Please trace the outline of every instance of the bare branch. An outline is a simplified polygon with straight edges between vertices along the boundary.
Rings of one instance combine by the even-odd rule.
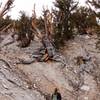
[[[8,12],[12,7],[13,9],[12,3],[13,5],[14,0],[7,0],[7,1],[3,7],[3,8],[0,9],[0,17],[3,17],[7,12],[8,14]]]
[[[37,28],[36,23],[36,16],[35,7],[35,3],[34,6],[32,17],[32,25],[33,29],[35,29],[36,32],[34,32],[37,37],[40,38],[41,38],[41,31]],[[32,30],[32,31],[33,31],[34,30]]]
[[[33,19],[36,19],[36,13],[35,9],[35,5],[34,3],[34,7],[32,11],[33,11],[32,16]]]
[[[49,13],[51,12],[47,9],[46,11],[44,8],[44,19],[45,27],[45,31],[46,35],[51,35],[53,33],[53,29],[52,18],[53,18],[52,13]]]
[[[7,26],[3,28],[1,32],[3,32],[9,28],[9,26],[10,28],[12,24],[8,24]]]
[[[100,0],[91,0],[93,1],[87,0],[88,4],[89,2],[90,4],[95,6],[95,8],[99,8],[100,10]]]
[[[36,31],[38,34],[38,38],[40,36],[41,38],[41,32],[40,31],[36,26],[33,20],[32,22],[32,26]]]

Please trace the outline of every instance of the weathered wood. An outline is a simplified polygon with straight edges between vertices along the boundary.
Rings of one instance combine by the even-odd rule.
[[[61,62],[65,67],[66,63],[64,56],[63,56],[58,52],[57,51],[54,46],[53,42],[51,38],[52,31],[51,30],[51,25],[52,27],[51,23],[52,25],[51,15],[49,11],[50,10],[44,10],[44,18],[45,28],[45,32],[44,36],[38,28],[37,29],[36,22],[36,17],[35,8],[34,6],[33,15],[32,26],[33,28],[32,30],[34,31],[33,29],[36,29],[34,30],[37,32],[35,32],[36,36],[40,38],[42,43],[42,47],[38,50],[36,51],[38,52],[34,52],[32,56],[34,58],[27,61],[23,60],[19,60],[22,62],[20,63],[26,64],[30,64],[34,62],[35,61],[42,61],[47,62],[45,61],[51,60],[59,62]]]
[[[48,35],[52,35],[53,31],[53,27],[52,20],[53,16],[52,18],[52,12],[51,14],[49,10],[45,10],[44,8],[44,17],[45,29],[45,33]]]
[[[36,12],[35,12],[35,4],[34,5],[33,13],[32,13],[32,27],[33,29],[31,29],[38,38],[41,38],[42,35],[41,35],[41,31],[37,28],[37,25],[36,25]],[[35,29],[33,30],[33,29]],[[36,30],[34,31],[34,30]],[[35,32],[36,31],[36,32]]]
[[[13,5],[14,0],[7,0],[7,1],[4,6],[0,9],[0,17],[3,17],[7,12],[8,14],[8,12],[12,7],[13,9],[12,3]]]
[[[33,20],[32,22],[32,27],[36,30],[36,34],[35,35],[40,38],[41,38],[41,32],[40,31],[36,26]]]
[[[6,26],[1,30],[0,29],[1,33],[7,30],[11,25],[12,24],[9,24]]]

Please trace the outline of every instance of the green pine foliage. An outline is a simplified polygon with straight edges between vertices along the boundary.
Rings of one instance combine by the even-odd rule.
[[[27,47],[30,43],[32,39],[33,40],[34,37],[32,33],[32,29],[31,31],[32,27],[31,24],[32,18],[28,17],[25,13],[26,12],[20,12],[21,14],[20,19],[15,21],[14,25],[15,31],[16,29],[16,34],[18,34],[18,38],[19,36],[18,40],[21,41],[21,45],[19,46],[23,47]]]
[[[64,41],[68,40],[72,38],[73,38],[74,33],[73,30],[74,27],[72,23],[72,15],[76,8],[77,8],[78,2],[74,2],[74,0],[56,0],[54,4],[56,8],[57,9],[53,10],[54,16],[54,29],[55,35],[54,36],[56,45],[58,46],[64,44]]]

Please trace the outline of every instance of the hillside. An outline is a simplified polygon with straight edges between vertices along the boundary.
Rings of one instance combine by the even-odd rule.
[[[19,61],[19,59],[29,59],[33,52],[34,52],[41,46],[41,42],[33,41],[28,48],[21,48],[17,47],[17,43],[15,42],[11,44],[4,46],[9,39],[11,37],[7,36],[2,36],[2,38],[0,41],[0,100],[50,100],[51,95],[56,87],[58,88],[62,96],[63,100],[100,100],[100,51],[96,48],[96,44],[99,38],[95,35],[90,36],[88,35],[79,35],[74,38],[74,40],[70,40],[67,42],[65,47],[61,51],[62,55],[64,55],[66,59],[67,65],[64,67],[62,67],[62,64],[57,62],[49,62],[51,61],[45,62],[33,62],[35,63],[24,65],[26,64],[17,64],[15,63]],[[83,64],[83,60],[85,60],[84,62]]]

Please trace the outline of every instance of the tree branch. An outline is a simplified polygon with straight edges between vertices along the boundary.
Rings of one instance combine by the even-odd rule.
[[[13,9],[12,3],[13,5],[14,0],[7,0],[7,1],[3,7],[1,9],[2,3],[0,7],[1,8],[0,13],[0,17],[3,17],[7,12],[8,14],[8,12],[12,7]]]

